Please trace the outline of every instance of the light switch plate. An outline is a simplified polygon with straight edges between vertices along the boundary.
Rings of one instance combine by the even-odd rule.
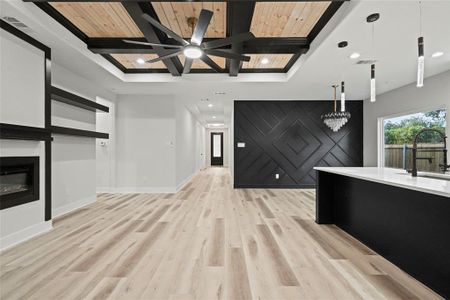
[[[238,148],[245,148],[245,143],[243,142],[238,142],[237,145]]]

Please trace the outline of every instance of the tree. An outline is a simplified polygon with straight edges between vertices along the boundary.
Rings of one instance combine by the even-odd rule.
[[[411,115],[411,117],[403,119],[399,122],[389,120],[384,124],[385,138],[385,145],[399,144],[397,145],[406,144],[412,144],[415,137],[419,131],[425,128],[433,128],[445,133],[445,128],[446,124],[445,120],[446,116],[446,109],[440,109],[434,111]],[[425,132],[420,138],[420,143],[442,143],[441,137],[437,134],[432,132]]]

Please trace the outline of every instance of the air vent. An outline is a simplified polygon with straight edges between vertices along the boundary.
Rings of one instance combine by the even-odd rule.
[[[28,26],[17,19],[13,17],[6,16],[2,18],[2,19],[8,23],[24,32],[28,33],[32,33],[33,31]]]
[[[378,61],[376,60],[359,60],[356,64],[360,65],[371,64],[375,63]]]

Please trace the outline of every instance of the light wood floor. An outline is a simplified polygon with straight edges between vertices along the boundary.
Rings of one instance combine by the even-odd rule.
[[[53,231],[2,253],[0,279],[1,299],[252,299],[430,299],[439,298],[433,292],[357,241],[334,226],[320,226],[314,223],[314,190],[304,190],[232,189],[227,169],[212,168],[202,172],[178,194],[100,194],[96,203],[71,214],[55,220]]]

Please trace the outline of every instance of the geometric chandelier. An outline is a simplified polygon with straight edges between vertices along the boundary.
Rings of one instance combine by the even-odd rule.
[[[338,86],[339,85],[333,85],[334,93],[334,108],[333,112],[326,113],[321,116],[321,118],[326,125],[334,132],[337,132],[340,128],[346,124],[351,117],[351,115],[349,112],[345,111],[345,95],[341,100],[341,111],[337,112],[336,90]],[[342,92],[344,91],[343,88],[343,84],[342,87]]]

